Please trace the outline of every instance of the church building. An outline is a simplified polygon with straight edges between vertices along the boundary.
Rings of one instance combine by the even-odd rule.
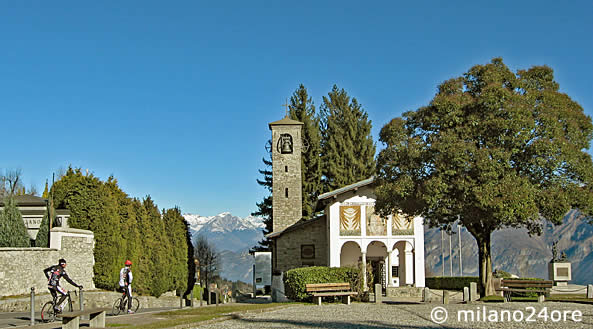
[[[323,215],[310,219],[302,219],[302,194],[301,155],[304,151],[301,132],[303,123],[286,118],[269,124],[272,134],[273,192],[273,232],[266,236],[272,240],[272,274],[277,275],[293,268],[309,266],[323,266],[336,267],[372,264],[374,282],[368,282],[369,286],[379,283],[386,289],[390,287],[424,287],[425,283],[423,218],[417,217],[409,222],[401,213],[389,215],[385,218],[375,214],[374,210],[376,197],[374,193],[375,181],[372,177],[318,196],[316,211],[323,211]]]

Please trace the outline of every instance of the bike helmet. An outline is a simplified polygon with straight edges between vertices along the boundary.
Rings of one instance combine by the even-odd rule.
[[[63,259],[59,259],[59,265],[62,265],[67,263],[65,259],[61,258]]]
[[[125,265],[127,266],[131,266],[132,264],[132,262],[130,260],[126,260]]]

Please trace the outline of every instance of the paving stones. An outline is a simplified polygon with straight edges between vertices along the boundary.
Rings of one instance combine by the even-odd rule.
[[[228,328],[232,329],[255,328],[386,328],[439,328],[444,327],[467,328],[533,328],[593,328],[593,305],[587,304],[549,302],[543,303],[485,303],[477,302],[473,304],[451,304],[445,305],[437,303],[421,304],[391,304],[355,303],[351,305],[337,304],[325,304],[321,306],[311,305],[297,305],[262,313],[238,315],[229,320],[203,325],[196,328]],[[448,312],[448,317],[441,325],[431,321],[431,313],[437,307],[441,307]],[[495,323],[483,320],[483,315],[503,314],[502,310],[511,315],[510,321],[499,321]],[[576,310],[582,312],[581,322],[573,322],[569,315],[567,321],[555,321],[558,315],[566,314]],[[544,307],[548,315],[547,321],[544,320]],[[467,311],[474,312],[474,321],[471,321],[471,315]],[[523,320],[518,322],[513,320],[513,313],[516,320],[522,316]],[[535,322],[527,321],[529,315]],[[464,314],[468,314],[467,320]]]

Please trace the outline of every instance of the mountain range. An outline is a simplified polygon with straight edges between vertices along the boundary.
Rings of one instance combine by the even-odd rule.
[[[593,264],[593,226],[576,211],[571,211],[564,218],[562,225],[555,226],[545,221],[541,236],[529,236],[526,230],[508,228],[494,232],[491,239],[493,270],[498,269],[523,277],[531,277],[548,278],[547,268],[552,256],[552,243],[557,241],[558,256],[564,251],[572,265],[572,284],[587,284],[592,282]],[[265,226],[260,218],[250,216],[242,219],[227,212],[215,216],[206,217],[192,214],[184,214],[194,239],[199,235],[204,235],[220,254],[223,277],[229,280],[251,282],[253,258],[247,251],[263,238],[263,230]],[[425,227],[425,267],[427,276],[439,276],[443,274],[443,262],[445,275],[459,276],[459,249],[457,227],[451,239],[452,256],[449,258],[449,237],[445,234],[443,239],[444,261],[442,261],[441,232],[437,229]],[[464,276],[478,276],[478,249],[474,238],[462,227],[461,234],[461,257]],[[451,260],[453,267],[451,273]]]
[[[194,214],[183,214],[184,217],[188,223],[193,242],[199,235],[203,235],[220,255],[221,276],[229,280],[251,283],[252,279],[252,267],[254,263],[253,256],[249,254],[249,249],[257,245],[257,243],[263,239],[263,230],[265,226],[261,218],[252,216],[243,218],[233,215],[228,212],[224,212],[214,216],[202,216]]]

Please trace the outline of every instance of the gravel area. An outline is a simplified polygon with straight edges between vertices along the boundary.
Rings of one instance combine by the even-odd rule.
[[[387,304],[355,303],[351,305],[337,304],[325,304],[321,306],[311,305],[297,305],[261,313],[237,315],[227,321],[206,324],[196,328],[235,328],[239,329],[250,328],[412,328],[538,328],[593,328],[593,305],[587,304],[549,302],[543,303],[520,303],[476,303],[468,305],[460,304],[453,304],[445,305],[433,303],[429,304]],[[444,312],[432,311],[438,307],[444,307],[448,314],[447,318],[442,324],[438,324],[431,320],[431,311],[435,317],[442,316]],[[484,314],[492,320],[497,316],[498,322],[483,320]],[[471,320],[471,314],[463,311],[473,311],[474,321]],[[574,314],[579,321],[575,322],[572,318]],[[582,312],[580,318],[575,312]],[[505,321],[500,321],[503,316]],[[506,318],[510,315],[510,321]],[[547,312],[547,322],[545,318]]]

